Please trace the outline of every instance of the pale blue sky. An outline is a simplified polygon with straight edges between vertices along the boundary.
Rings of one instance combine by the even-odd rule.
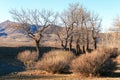
[[[0,22],[2,22],[9,19],[10,20],[12,20],[9,11],[10,10],[13,8],[13,9],[17,9],[26,8],[24,9],[28,8],[33,9],[35,8],[40,9],[46,8],[44,9],[50,9],[54,11],[62,12],[65,9],[69,7],[67,6],[71,3],[79,2],[82,5],[90,11],[91,11],[98,14],[102,19],[102,23],[103,27],[102,25],[103,30],[105,30],[109,27],[112,26],[113,22],[113,19],[118,15],[120,15],[120,0],[0,0]]]

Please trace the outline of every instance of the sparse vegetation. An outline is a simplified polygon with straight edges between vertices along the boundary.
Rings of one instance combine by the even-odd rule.
[[[101,18],[97,15],[77,3],[72,3],[74,4],[70,4],[68,8],[61,13],[57,13],[55,14],[51,11],[46,10],[44,9],[40,11],[41,10],[35,9],[21,9],[21,11],[19,11],[15,9],[10,10],[10,13],[15,21],[16,22],[7,21],[0,24],[0,30],[2,37],[0,36],[1,43],[0,44],[3,47],[0,47],[0,77],[6,75],[10,75],[19,76],[20,79],[22,75],[23,77],[36,78],[50,76],[55,76],[59,75],[58,77],[62,75],[62,77],[70,76],[75,77],[79,77],[78,79],[85,76],[94,77],[103,76],[101,77],[108,75],[111,77],[113,74],[118,77],[120,77],[120,54],[119,49],[120,37],[120,17],[117,17],[114,22],[114,27],[110,29],[113,32],[107,33],[100,33],[101,29],[102,22]],[[119,73],[115,74],[114,73],[114,69],[119,69]],[[8,28],[7,30],[5,29]],[[25,36],[24,38],[22,37]],[[22,72],[19,71],[24,71]]]
[[[79,73],[87,76],[92,75],[100,75],[107,72],[111,71],[110,68],[111,65],[112,69],[114,67],[112,63],[112,60],[110,58],[111,54],[110,53],[112,52],[106,51],[105,53],[105,50],[98,50],[94,51],[91,53],[84,54],[73,60],[70,65],[73,72]]]
[[[65,71],[65,72],[69,70],[69,63],[70,63],[72,59],[74,59],[75,56],[70,52],[68,51],[58,50],[54,50],[52,51],[51,51],[47,53],[44,54],[41,60],[36,63],[36,68],[38,69],[45,70],[49,72],[56,73],[60,73]]]
[[[18,57],[17,55],[18,60],[19,60],[24,63],[26,69],[29,69],[34,68],[34,64],[37,59],[38,61],[38,53],[37,55],[36,51],[25,50],[25,51],[18,53]]]

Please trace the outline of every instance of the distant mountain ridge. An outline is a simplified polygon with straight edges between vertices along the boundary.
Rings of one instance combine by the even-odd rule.
[[[8,20],[5,21],[1,23],[0,24],[0,33],[12,34],[12,33],[16,31],[14,28],[10,27],[10,24],[15,24],[15,22],[12,22]]]
[[[5,21],[1,23],[0,24],[0,36],[7,36],[8,34],[7,33],[8,25],[10,21],[8,20],[6,21]]]
[[[17,24],[17,23],[7,20],[1,23],[0,24],[0,37],[8,37],[14,39],[18,38],[17,39],[20,37],[22,37],[26,38],[26,35],[23,33],[24,31],[17,30],[9,25],[12,24]],[[45,35],[56,34],[58,32],[63,30],[63,27],[57,26],[58,25],[54,25],[50,26],[46,29],[45,29],[44,33]],[[33,28],[33,30],[36,30],[36,28]]]

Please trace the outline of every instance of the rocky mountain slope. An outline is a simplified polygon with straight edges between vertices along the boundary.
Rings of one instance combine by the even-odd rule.
[[[21,31],[14,28],[9,25],[12,24],[17,24],[17,23],[7,20],[1,23],[0,24],[0,39],[3,39],[5,42],[5,40],[9,41],[7,40],[12,41],[16,41],[14,40],[19,41],[29,41],[30,38],[28,36],[24,34],[24,31]],[[49,26],[44,32],[45,37],[44,40],[47,40],[48,38],[53,39],[55,39],[56,36],[55,35],[57,32],[62,30],[63,28],[58,26],[52,25],[54,26]]]

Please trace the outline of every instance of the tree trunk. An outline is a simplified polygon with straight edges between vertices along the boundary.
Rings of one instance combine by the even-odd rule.
[[[73,50],[72,49],[72,43],[70,41],[69,46],[69,51]]]
[[[82,52],[82,51],[79,44],[79,38],[76,43],[76,54],[77,56],[83,53]]]
[[[61,45],[64,49],[64,45],[62,40],[61,43]]]
[[[67,46],[68,42],[66,39],[64,49],[67,50]]]
[[[84,44],[83,47],[83,53],[86,53]]]
[[[69,47],[69,51],[73,50],[72,49],[72,48],[73,36],[70,38]]]
[[[87,48],[85,49],[89,50],[89,40],[87,38]]]
[[[87,31],[87,43],[86,47],[87,47],[86,49],[88,52],[89,48],[89,35]]]
[[[36,44],[36,52],[38,56],[38,58],[42,56],[39,56],[39,41],[37,40],[35,40]]]
[[[61,42],[61,46],[62,46],[64,50],[67,50],[67,41],[65,41],[65,44],[62,40]]]
[[[97,43],[95,39],[94,42],[94,48],[97,49]]]
[[[87,52],[89,49],[89,43],[87,43]]]
[[[93,38],[94,42],[94,49],[97,49],[97,38],[95,37]]]
[[[80,46],[77,42],[76,47],[76,55],[78,56],[80,53]]]

